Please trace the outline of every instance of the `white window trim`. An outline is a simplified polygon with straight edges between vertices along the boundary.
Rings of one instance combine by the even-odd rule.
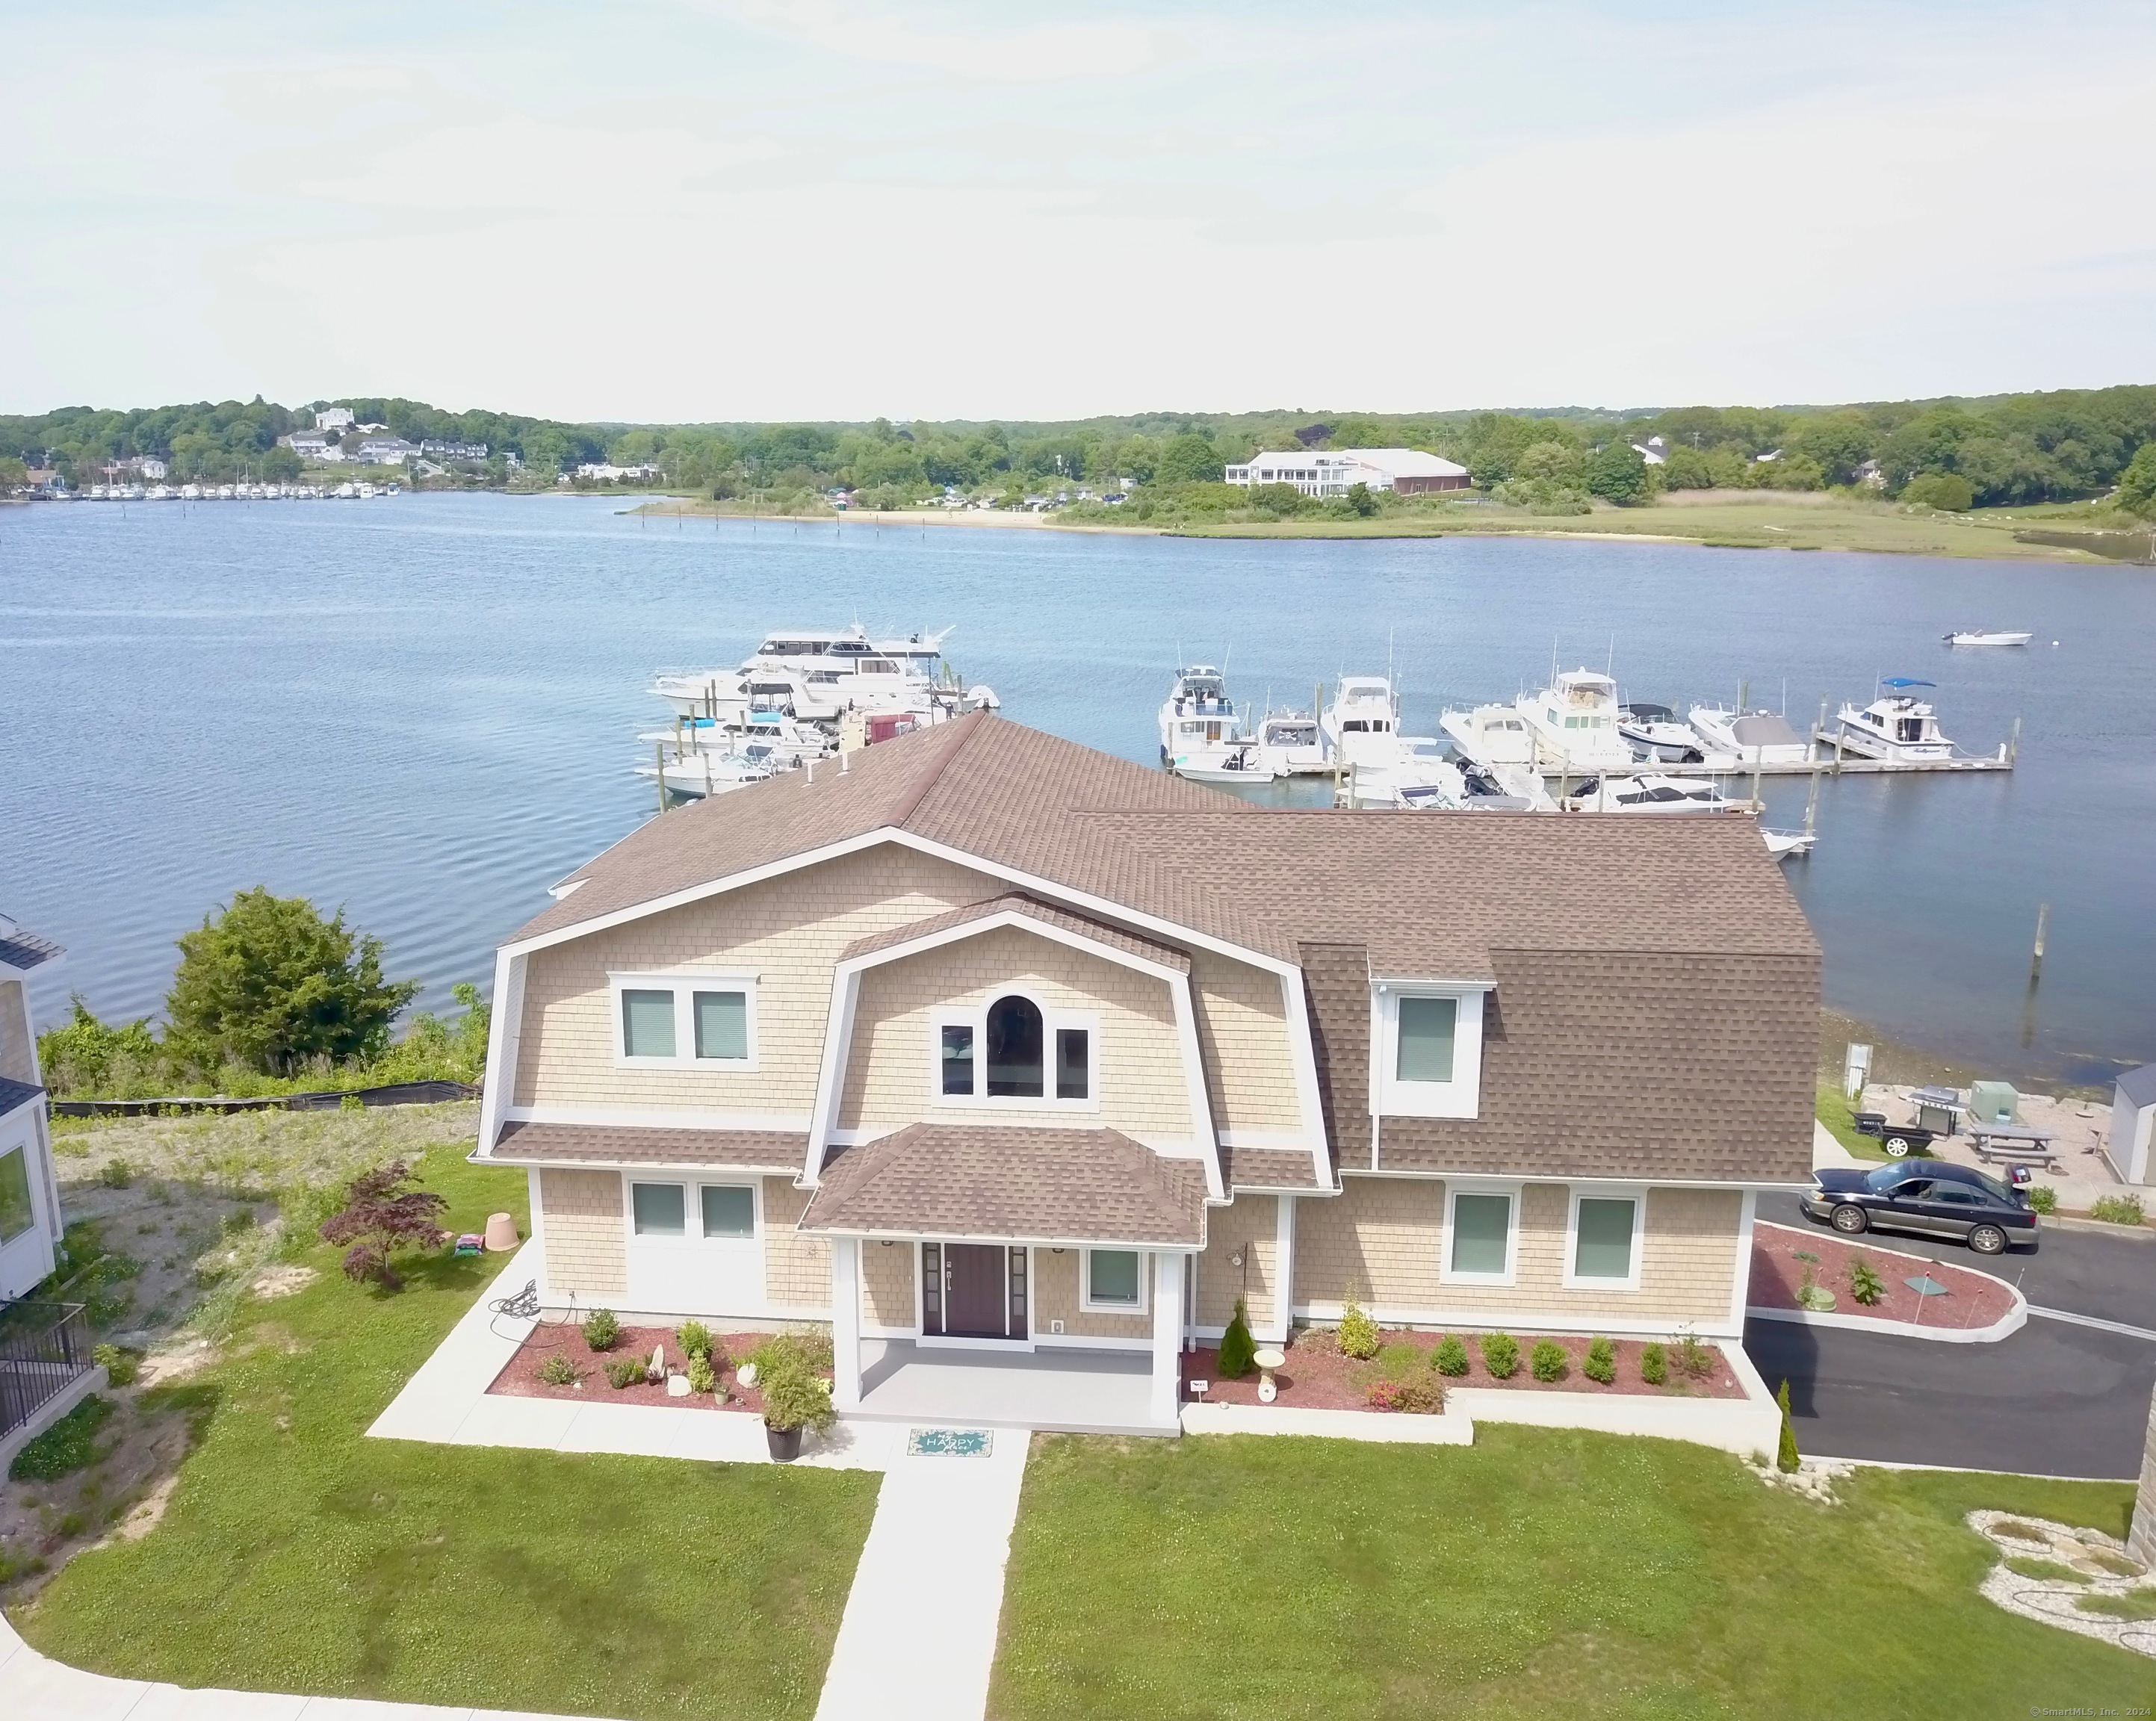
[[[1053,1009],[1039,994],[1022,986],[998,987],[976,1006],[942,1008],[931,1013],[928,1049],[932,1104],[937,1107],[995,1110],[1054,1110],[1075,1113],[1099,1112],[1101,1104],[1101,1041],[1099,1012]],[[986,1094],[987,1015],[995,1003],[1012,996],[1025,997],[1042,1014],[1044,1037],[1044,1094],[1038,1097]],[[1088,1097],[1082,1100],[1057,1099],[1054,1094],[1056,1064],[1056,1034],[1062,1029],[1085,1030],[1088,1034]],[[942,1030],[953,1025],[970,1027],[973,1034],[973,1093],[952,1095],[942,1091]]]
[[[1476,1119],[1478,1115],[1486,986],[1434,982],[1387,981],[1373,987],[1372,1012],[1371,1109],[1373,1116]],[[1454,1049],[1454,1080],[1443,1083],[1402,1081],[1397,1078],[1399,1000],[1403,996],[1451,998],[1457,1001]]]
[[[679,971],[660,973],[608,972],[609,1028],[614,1068],[624,1070],[693,1070],[707,1073],[754,1072],[759,1066],[758,976],[752,973],[712,971]],[[738,991],[744,994],[747,1057],[742,1059],[697,1058],[696,1054],[694,996],[697,991]],[[622,994],[631,990],[667,991],[674,998],[675,1053],[669,1058],[630,1056],[626,1049]]]
[[[1151,1257],[1147,1252],[1141,1250],[1108,1249],[1100,1252],[1136,1254],[1138,1264],[1138,1296],[1136,1304],[1095,1301],[1091,1290],[1091,1259],[1096,1251],[1090,1247],[1081,1249],[1080,1305],[1081,1312],[1091,1314],[1147,1314],[1150,1311],[1149,1284],[1152,1276]]]
[[[1516,1284],[1518,1268],[1522,1184],[1517,1181],[1446,1181],[1444,1222],[1440,1238],[1440,1277],[1441,1283],[1509,1287]],[[1509,1201],[1505,1269],[1500,1273],[1456,1271],[1452,1267],[1455,1202],[1460,1194],[1504,1196]]]
[[[1574,1186],[1570,1189],[1561,1283],[1565,1288],[1616,1293],[1635,1292],[1640,1290],[1647,1192],[1645,1186],[1599,1185]],[[1630,1201],[1634,1208],[1630,1273],[1621,1278],[1578,1276],[1575,1271],[1579,1211],[1582,1199]]]
[[[762,1179],[665,1175],[660,1167],[622,1172],[622,1221],[625,1242],[629,1247],[686,1250],[761,1248],[766,1236]],[[701,1189],[706,1186],[750,1189],[752,1201],[752,1230],[748,1237],[706,1237],[702,1231]],[[684,1192],[684,1234],[677,1237],[641,1233],[636,1230],[634,1186],[639,1184],[678,1187]]]

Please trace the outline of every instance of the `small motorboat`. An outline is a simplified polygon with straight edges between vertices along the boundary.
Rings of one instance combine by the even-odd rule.
[[[1932,689],[1936,684],[1910,677],[1885,678],[1879,684],[1885,691],[1864,708],[1845,701],[1838,713],[1834,734],[1838,745],[1857,755],[1900,764],[1953,758],[1953,745],[1942,732],[1933,705],[1914,695],[1913,689]]]
[[[1317,719],[1297,711],[1267,711],[1260,720],[1255,738],[1263,762],[1275,776],[1321,774],[1331,769],[1331,758]]]
[[[1748,812],[1749,802],[1732,802],[1707,778],[1678,779],[1655,773],[1627,776],[1605,776],[1583,783],[1565,802],[1573,810],[1592,812],[1675,814]]]
[[[1810,743],[1798,735],[1782,715],[1763,709],[1743,711],[1724,707],[1703,705],[1693,707],[1689,713],[1690,726],[1706,741],[1711,754],[1745,765],[1802,763],[1810,757]]]
[[[1701,737],[1678,717],[1672,708],[1661,704],[1635,701],[1619,706],[1618,734],[1642,750],[1644,758],[1664,763],[1702,763],[1706,758]]]
[[[1816,833],[1804,830],[1791,831],[1778,830],[1760,827],[1760,833],[1771,858],[1778,862],[1796,855],[1809,854],[1815,844]]]
[[[2032,637],[2031,631],[1978,631],[1952,632],[1944,637],[1945,642],[1953,646],[1989,647],[2024,647],[2029,643]]]
[[[1171,773],[1194,781],[1227,785],[1266,783],[1273,780],[1276,773],[1255,739],[1245,739],[1210,745],[1203,745],[1171,756],[1167,766]]]

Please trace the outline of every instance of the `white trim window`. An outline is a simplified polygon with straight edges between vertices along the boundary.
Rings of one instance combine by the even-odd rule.
[[[1378,1115],[1471,1119],[1477,1115],[1485,994],[1481,988],[1389,981],[1378,986],[1373,1001],[1372,1111]]]
[[[1568,1288],[1630,1292],[1640,1289],[1645,1191],[1635,1188],[1593,1186],[1571,1190],[1563,1283]]]
[[[37,1228],[38,1218],[32,1191],[30,1144],[25,1143],[0,1153],[0,1246],[8,1243]]]
[[[732,1183],[639,1177],[632,1173],[628,1177],[627,1221],[630,1242],[639,1245],[688,1246],[755,1241],[760,1232],[760,1191],[754,1182]]]
[[[1142,1251],[1086,1248],[1081,1252],[1081,1308],[1083,1312],[1100,1314],[1144,1314],[1147,1309],[1148,1257]]]
[[[1446,1283],[1510,1286],[1516,1282],[1521,1192],[1519,1185],[1447,1181],[1444,1230],[1440,1240],[1440,1281]]]
[[[691,973],[608,975],[616,1068],[750,1071],[757,1068],[757,977],[750,974]]]
[[[933,1019],[932,1062],[935,1104],[944,1105],[1096,1110],[1099,1104],[1099,1018],[1095,1013],[1053,1010],[1029,992],[1013,988],[978,1007],[937,1012]]]

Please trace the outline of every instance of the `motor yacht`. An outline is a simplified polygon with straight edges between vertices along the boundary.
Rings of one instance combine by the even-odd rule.
[[[1556,675],[1552,687],[1517,698],[1514,704],[1527,725],[1537,755],[1532,761],[1544,776],[1578,775],[1630,768],[1636,763],[1626,740],[1618,733],[1619,710],[1614,683],[1609,676],[1583,668]]]
[[[1255,739],[1264,761],[1274,776],[1321,774],[1332,768],[1330,755],[1318,718],[1292,710],[1266,713],[1258,725]]]
[[[1514,704],[1484,704],[1464,709],[1448,709],[1440,715],[1439,726],[1463,759],[1474,765],[1493,769],[1499,766],[1532,767],[1536,748],[1527,722]]]
[[[859,625],[840,631],[793,630],[769,633],[734,671],[701,669],[662,671],[650,690],[682,716],[711,715],[713,694],[741,679],[788,684],[794,715],[808,721],[830,721],[846,709],[894,709],[919,704],[932,691],[955,691],[955,673],[942,655],[941,646],[952,629],[900,638],[871,638]]]
[[[1324,742],[1330,747],[1334,761],[1342,766],[1389,767],[1394,761],[1398,735],[1398,700],[1388,677],[1343,677],[1319,720]]]
[[[1462,769],[1446,755],[1445,744],[1434,737],[1396,736],[1389,755],[1375,763],[1357,763],[1350,780],[1352,802],[1357,807],[1394,807],[1413,810],[1466,810],[1476,805]]]
[[[1667,705],[1635,701],[1619,707],[1618,732],[1647,760],[1667,763],[1705,763],[1705,746],[1700,736]]]
[[[1237,713],[1225,690],[1224,675],[1217,668],[1200,664],[1178,668],[1169,694],[1159,710],[1160,752],[1164,763],[1240,739]]]
[[[1803,763],[1811,757],[1811,743],[1798,735],[1782,715],[1762,709],[1741,711],[1722,707],[1702,705],[1692,707],[1688,715],[1690,726],[1707,745],[1710,754],[1728,757],[1741,766]]]
[[[1953,744],[1942,734],[1932,704],[1917,697],[1911,689],[1936,686],[1929,681],[1899,677],[1882,680],[1881,695],[1860,709],[1853,702],[1844,702],[1836,718],[1836,734],[1840,748],[1856,755],[1894,762],[1946,759],[1953,756]]]
[[[2026,647],[2032,638],[2032,633],[2026,631],[1995,631],[1971,630],[1951,633],[1944,636],[1946,643],[1954,646],[1997,647]]]

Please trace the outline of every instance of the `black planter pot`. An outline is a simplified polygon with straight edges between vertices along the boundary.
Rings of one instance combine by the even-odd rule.
[[[766,1424],[766,1429],[768,1452],[773,1462],[788,1462],[798,1458],[801,1448],[803,1432],[799,1426],[782,1429]]]

